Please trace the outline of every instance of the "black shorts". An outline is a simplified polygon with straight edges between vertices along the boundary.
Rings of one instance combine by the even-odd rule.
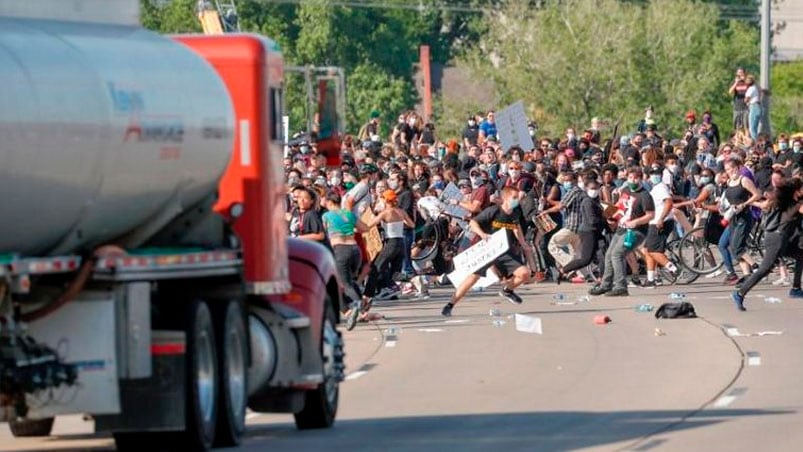
[[[486,271],[492,266],[498,269],[501,277],[504,278],[511,276],[516,269],[525,265],[518,257],[506,252],[493,261],[473,273],[481,277],[486,276]]]
[[[663,228],[659,230],[656,225],[649,225],[648,232],[644,244],[648,252],[652,252],[661,253],[665,252],[667,241],[674,228],[674,220],[669,220],[664,222]]]

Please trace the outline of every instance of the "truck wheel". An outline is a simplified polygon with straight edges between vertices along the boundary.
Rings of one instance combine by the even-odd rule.
[[[14,437],[40,437],[49,436],[51,433],[54,421],[53,416],[48,418],[40,419],[33,419],[13,420],[9,422],[10,430]]]
[[[185,443],[190,450],[207,450],[212,447],[214,439],[218,408],[217,404],[218,396],[217,359],[216,355],[215,332],[209,308],[205,302],[196,300],[190,304],[187,328],[187,398]]]
[[[244,312],[241,302],[231,301],[224,304],[216,317],[216,325],[219,348],[218,358],[219,390],[218,404],[219,408],[215,445],[219,447],[229,447],[238,446],[245,431],[245,417],[247,401],[248,336],[246,332]]]
[[[343,362],[344,352],[341,332],[336,329],[337,319],[331,301],[327,298],[325,302],[325,307],[322,330],[320,351],[322,355],[324,380],[316,389],[305,394],[305,404],[302,410],[294,415],[297,428],[302,429],[315,429],[331,427],[335,420],[339,397],[339,384],[343,377],[344,366]]]

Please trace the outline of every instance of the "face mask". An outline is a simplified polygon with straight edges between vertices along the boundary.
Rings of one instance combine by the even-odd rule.
[[[438,150],[438,154],[441,159],[445,154],[446,152],[446,149],[442,147],[439,147]]]
[[[706,185],[710,183],[711,182],[711,178],[706,176],[701,176],[700,179],[700,184],[702,185]]]
[[[288,184],[292,186],[293,185],[295,185],[299,183],[299,179],[296,177],[290,177],[288,180]]]
[[[341,179],[338,177],[332,177],[330,181],[330,185],[335,186],[336,186],[340,185]]]
[[[641,183],[628,181],[627,183],[628,187],[632,190],[636,190],[639,188],[640,184]]]
[[[667,168],[670,172],[675,173],[677,169],[677,165],[667,165]]]
[[[479,177],[472,177],[470,178],[472,186],[475,189],[481,186],[483,183],[482,179]]]
[[[355,183],[353,182],[346,182],[345,181],[344,186],[347,190],[351,190],[354,187]]]
[[[650,176],[650,180],[655,186],[655,184],[659,184],[662,180],[662,176],[660,175],[652,175]]]
[[[531,128],[529,128],[528,131],[529,131],[529,135],[532,137],[536,136],[535,135],[535,130]]]
[[[511,209],[514,209],[519,206],[519,200],[516,198],[514,198],[509,201],[509,205]]]
[[[407,122],[410,127],[411,125],[411,127],[416,125],[416,120],[414,119],[409,119],[411,120],[407,120],[409,121]]]
[[[779,143],[779,148],[782,150],[784,150],[788,149],[788,143],[784,142],[783,143]]]
[[[518,178],[520,175],[520,170],[516,170],[512,169],[508,171],[509,176],[514,179]]]
[[[571,190],[573,186],[573,183],[567,181],[562,183],[563,188],[568,191],[569,190]]]
[[[443,189],[444,187],[444,182],[441,180],[436,180],[438,181],[434,181],[432,185],[434,189]]]
[[[589,189],[588,191],[587,189],[587,194],[590,198],[594,199],[598,197],[599,195],[599,190],[595,189]]]
[[[799,153],[801,149],[801,146],[797,145],[793,146],[793,152],[795,153]]]
[[[398,187],[398,181],[393,180],[389,180],[388,183],[388,187],[392,190],[396,190]]]
[[[472,127],[476,125],[476,122],[473,120],[469,120],[468,123],[469,126]]]

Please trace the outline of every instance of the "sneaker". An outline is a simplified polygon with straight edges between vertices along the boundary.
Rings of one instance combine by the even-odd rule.
[[[739,281],[739,277],[734,273],[728,273],[725,278],[724,283],[728,285],[733,285],[737,283]]]
[[[595,296],[604,294],[610,291],[611,289],[610,287],[606,287],[600,284],[593,287],[588,291],[589,295]]]
[[[505,288],[499,291],[499,295],[507,300],[513,304],[521,304],[523,299],[519,296],[512,290]]]
[[[637,288],[642,286],[642,283],[638,276],[632,276],[629,282],[628,283],[628,287],[631,288]]]
[[[647,289],[655,289],[658,285],[656,281],[655,280],[651,281],[647,280],[642,286],[642,288]]]
[[[605,292],[605,296],[614,297],[624,297],[629,296],[629,292],[628,292],[627,288],[614,288],[614,289],[606,293]]]
[[[430,297],[430,295],[428,291],[426,292],[421,292],[416,294],[412,299],[417,300],[428,300]]]
[[[400,292],[398,289],[392,288],[384,288],[378,295],[374,297],[377,300],[388,300],[397,299]]]
[[[717,277],[723,274],[725,272],[721,269],[719,269],[714,272],[705,276],[705,278],[709,279]]]
[[[357,306],[353,305],[350,309],[346,314],[346,321],[345,325],[348,332],[354,329],[357,323],[360,314],[360,310]]]
[[[570,279],[571,283],[575,284],[579,284],[586,283],[587,281],[586,277],[580,276],[576,276]]]
[[[734,291],[731,295],[732,300],[738,310],[742,311],[746,311],[746,310],[743,303],[744,303],[744,296],[740,294],[739,293],[738,291]]]
[[[791,282],[788,277],[781,277],[776,280],[772,282],[772,285],[777,286],[787,286],[791,285]]]
[[[447,303],[443,308],[441,312],[442,316],[449,317],[452,315],[452,310],[454,306],[453,304],[449,303]]]
[[[403,295],[408,295],[418,292],[412,283],[405,283],[404,286],[401,291]]]
[[[791,288],[789,292],[789,297],[794,298],[803,298],[803,290],[800,289],[802,288]]]

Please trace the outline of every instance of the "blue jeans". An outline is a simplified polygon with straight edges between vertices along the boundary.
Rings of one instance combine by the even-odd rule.
[[[404,249],[403,272],[409,275],[414,275],[415,271],[413,268],[411,258],[411,251],[412,245],[414,241],[415,229],[404,229]]]
[[[760,104],[750,104],[749,109],[749,132],[752,139],[755,140],[758,135],[758,130],[762,112]]]
[[[725,268],[728,273],[734,273],[733,260],[729,248],[731,232],[731,228],[726,228],[722,234],[718,243],[718,247],[723,259],[723,261]]]

